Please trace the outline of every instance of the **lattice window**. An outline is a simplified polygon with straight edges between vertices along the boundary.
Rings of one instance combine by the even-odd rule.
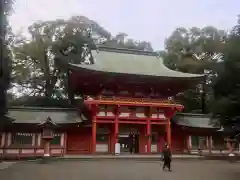
[[[33,141],[33,134],[31,133],[13,133],[12,136],[12,144],[17,145],[32,145]]]
[[[54,133],[53,138],[51,141],[51,145],[61,145],[61,134],[55,134]]]

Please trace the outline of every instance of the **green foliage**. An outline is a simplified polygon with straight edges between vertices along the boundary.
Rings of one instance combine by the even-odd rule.
[[[218,72],[221,67],[221,63],[216,62],[221,58],[224,49],[225,43],[225,39],[226,33],[223,31],[210,26],[201,29],[196,27],[188,29],[184,28],[178,28],[166,39],[165,43],[166,51],[158,53],[164,58],[164,62],[167,67],[171,69],[189,73],[200,74],[208,72],[207,82],[204,84],[204,88],[206,97],[206,102],[210,102],[212,91],[212,85]],[[179,97],[184,105],[186,112],[201,112],[202,105],[201,88],[187,90]],[[206,112],[210,112],[208,110],[209,106],[206,106],[207,110]]]
[[[51,107],[68,108],[76,108],[70,104],[68,99],[59,99],[53,98],[49,99],[45,97],[33,96],[24,96],[19,98],[11,100],[10,102],[11,106],[17,106],[34,107]]]
[[[7,99],[6,90],[8,89],[10,80],[11,60],[9,48],[9,46],[11,39],[9,35],[10,35],[11,29],[9,28],[8,21],[8,15],[11,13],[13,1],[11,0],[2,0],[0,4],[0,47],[0,56],[1,54],[0,61],[1,61],[0,65],[0,115],[6,114],[7,110],[7,102],[6,97]]]
[[[22,88],[26,90],[26,95],[35,96],[44,96],[50,99],[53,98],[66,98],[66,69],[63,70],[60,66],[62,64],[66,65],[67,62],[80,63],[82,60],[81,56],[82,54],[82,48],[84,44],[93,44],[93,40],[87,35],[87,28],[93,24],[89,24],[88,19],[81,17],[74,17],[69,20],[61,20],[41,22],[35,23],[28,28],[29,32],[32,37],[30,41],[23,39],[13,46],[14,60],[13,65],[14,69],[13,74],[13,81]],[[70,53],[66,56],[60,51],[67,48],[71,45],[75,46],[77,52]],[[99,33],[103,33],[102,28]]]
[[[231,124],[233,119],[238,116],[240,115],[239,108],[240,110],[240,76],[238,75],[240,70],[240,49],[239,51],[240,43],[240,24],[238,21],[238,24],[233,28],[231,33],[226,44],[226,48],[224,54],[224,69],[219,75],[213,87],[214,91],[214,105],[212,109],[213,113],[220,116],[222,120],[222,124]]]
[[[41,104],[42,106],[44,101],[47,105],[56,100],[67,100],[67,84],[66,64],[70,62],[76,64],[81,63],[87,59],[91,62],[94,61],[89,50],[96,48],[99,39],[105,39],[105,46],[109,46],[119,48],[128,48],[142,50],[152,50],[151,44],[144,41],[137,42],[130,39],[126,39],[127,34],[120,33],[114,37],[105,29],[95,22],[83,16],[74,16],[67,20],[62,19],[51,21],[37,22],[27,28],[32,39],[28,40],[20,35],[15,35],[15,43],[12,48],[14,56],[12,77],[14,85],[21,91],[22,95],[29,98],[24,98],[20,101],[16,100],[18,103],[29,103],[26,101],[31,101],[31,105],[35,104],[31,97],[35,97],[40,103],[39,96],[46,100],[41,100]],[[91,36],[89,36],[89,29],[91,29]],[[11,100],[11,104],[15,103]]]

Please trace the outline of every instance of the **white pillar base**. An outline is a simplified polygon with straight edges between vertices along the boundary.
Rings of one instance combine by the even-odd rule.
[[[49,157],[51,155],[49,154],[44,154],[44,157]]]

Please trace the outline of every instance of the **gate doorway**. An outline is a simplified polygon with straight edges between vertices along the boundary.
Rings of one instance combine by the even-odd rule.
[[[128,153],[132,154],[137,153],[135,154],[139,153],[139,133],[130,133],[128,134],[120,134],[119,136],[120,152],[121,153]]]

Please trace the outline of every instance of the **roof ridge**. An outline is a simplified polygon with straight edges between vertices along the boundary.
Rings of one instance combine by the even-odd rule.
[[[118,53],[133,54],[141,55],[154,56],[158,56],[158,53],[153,51],[146,51],[134,49],[124,48],[117,48],[105,46],[100,46],[97,48],[101,51],[114,52]]]

